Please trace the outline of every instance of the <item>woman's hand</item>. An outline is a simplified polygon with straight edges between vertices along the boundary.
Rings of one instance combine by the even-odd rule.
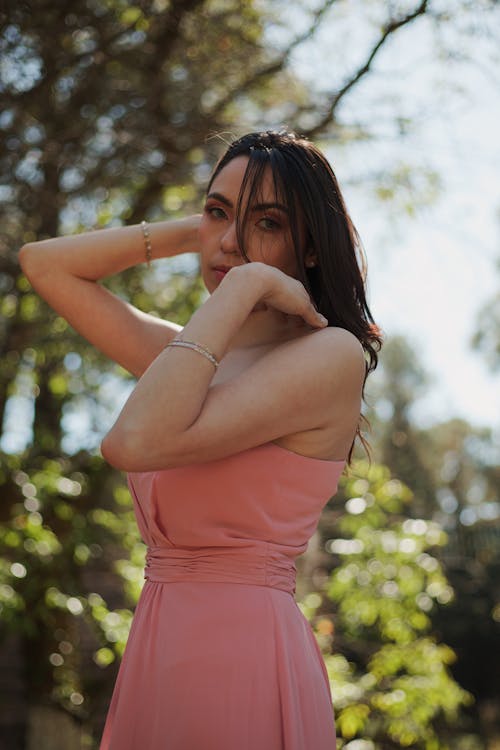
[[[262,293],[257,310],[261,305],[265,308],[272,308],[286,315],[297,316],[313,327],[322,328],[328,325],[327,319],[318,312],[309,294],[301,282],[273,266],[260,262],[253,262],[236,268],[239,272],[257,274],[262,282]]]

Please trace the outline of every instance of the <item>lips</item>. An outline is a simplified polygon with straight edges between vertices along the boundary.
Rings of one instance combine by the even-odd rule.
[[[214,272],[218,280],[221,280],[226,274],[230,269],[232,267],[226,266],[217,266],[215,267],[214,268]]]

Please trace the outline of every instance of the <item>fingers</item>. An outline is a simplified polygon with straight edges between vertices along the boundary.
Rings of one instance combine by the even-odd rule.
[[[306,314],[302,317],[311,325],[318,328],[323,328],[328,326],[328,319],[324,316],[317,310],[311,297],[308,295],[307,305],[306,310]]]
[[[305,287],[299,280],[284,274],[284,273],[273,267],[273,274],[278,270],[278,280],[279,284],[278,289],[272,288],[265,294],[261,300],[265,304],[274,308],[283,314],[285,319],[289,316],[297,316],[297,325],[300,325],[300,319],[313,327],[318,328],[325,328],[328,324],[328,320],[315,308],[314,303]],[[258,265],[254,261],[252,265]],[[269,265],[265,268],[269,269]]]
[[[312,301],[308,297],[308,301],[304,302],[303,309],[299,316],[307,323],[312,326],[318,328],[323,328],[328,325],[328,321],[315,307]]]
[[[328,326],[328,320],[312,306],[311,307],[308,322],[315,327],[322,328]]]

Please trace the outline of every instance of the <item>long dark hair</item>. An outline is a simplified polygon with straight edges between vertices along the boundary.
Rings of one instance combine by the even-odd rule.
[[[288,211],[293,244],[299,270],[299,279],[308,291],[317,308],[329,320],[329,325],[341,327],[353,333],[358,339],[368,357],[362,391],[363,400],[367,377],[377,366],[383,339],[381,330],[376,324],[368,306],[365,293],[367,262],[359,235],[349,215],[333,169],[323,154],[308,140],[290,132],[265,131],[247,134],[232,143],[217,163],[208,186],[208,191],[219,172],[233,159],[239,156],[249,157],[239,196],[237,208],[237,229],[239,248],[245,260],[249,261],[244,249],[244,230],[251,205],[247,200],[245,210],[241,210],[245,195],[258,196],[262,188],[264,173],[270,167],[273,177],[276,200],[285,205]],[[306,251],[316,256],[317,266],[305,267],[304,260]],[[299,214],[303,220],[306,230],[306,241],[301,245],[299,227]],[[361,432],[361,423],[355,432],[370,456],[369,446]],[[355,441],[353,441],[347,458],[350,464]],[[359,419],[370,425],[362,414]]]

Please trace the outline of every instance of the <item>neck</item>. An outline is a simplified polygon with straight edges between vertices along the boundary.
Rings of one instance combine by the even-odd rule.
[[[279,343],[299,336],[312,329],[298,316],[287,316],[273,309],[257,309],[251,312],[230,343],[229,350],[243,349]]]

